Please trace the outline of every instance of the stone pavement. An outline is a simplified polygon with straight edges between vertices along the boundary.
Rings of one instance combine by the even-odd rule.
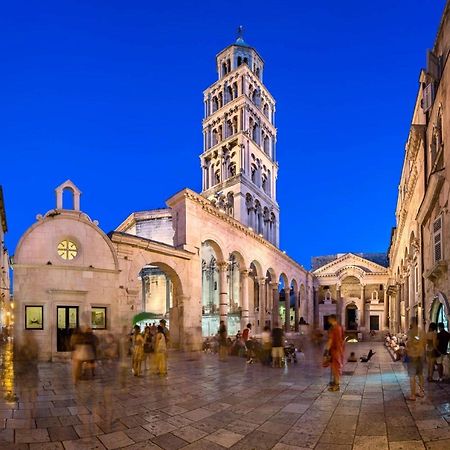
[[[225,448],[240,449],[343,449],[450,449],[450,384],[429,383],[426,387],[426,398],[407,403],[404,396],[408,394],[408,378],[402,363],[393,361],[380,343],[347,344],[347,354],[353,349],[358,357],[372,348],[377,352],[370,363],[346,363],[341,392],[327,392],[329,370],[320,368],[321,350],[306,348],[307,359],[285,369],[274,369],[256,364],[248,366],[243,358],[232,357],[222,364],[213,354],[170,353],[168,378],[149,375],[139,378],[126,374],[126,387],[120,387],[115,367],[99,367],[95,379],[82,381],[76,388],[70,383],[70,365],[62,363],[39,363],[39,373],[12,366],[10,349],[3,347],[1,355],[0,449],[64,449],[69,450],[126,448],[131,450],[146,449],[195,449],[216,450]]]

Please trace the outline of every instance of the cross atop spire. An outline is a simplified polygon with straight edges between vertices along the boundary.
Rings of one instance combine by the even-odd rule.
[[[246,46],[248,46],[244,40],[243,37],[244,32],[244,28],[241,24],[237,29],[237,38],[235,42],[235,45]]]
[[[237,29],[237,39],[241,39],[243,40],[244,27],[241,24]]]

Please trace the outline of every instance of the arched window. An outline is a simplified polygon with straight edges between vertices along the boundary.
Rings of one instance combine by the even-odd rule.
[[[227,195],[227,212],[230,216],[234,217],[234,194],[231,192],[230,191]]]
[[[222,76],[225,76],[227,73],[227,66],[225,62],[223,62],[222,67]]]
[[[257,143],[259,143],[259,139],[258,132],[259,132],[258,125],[255,123],[254,123],[251,131],[252,133],[252,139]]]
[[[226,123],[226,129],[225,138],[227,138],[233,135],[233,125],[231,120],[227,120]]]
[[[239,67],[242,63],[242,57],[240,56],[238,56],[237,61],[237,66]]]
[[[238,86],[237,82],[234,82],[233,85],[233,99],[238,97]]]
[[[244,63],[248,65],[248,58],[246,57],[244,57],[243,63]]]
[[[233,98],[233,91],[231,86],[227,86],[226,91],[227,93],[226,98],[226,102],[228,102],[232,100]]]
[[[215,95],[212,99],[212,112],[214,112],[218,110],[219,106],[218,100],[216,96]]]
[[[218,95],[218,103],[220,109],[223,105],[223,95],[221,91]]]
[[[268,136],[266,135],[264,135],[263,142],[263,149],[266,154],[269,155],[270,151],[270,141]]]
[[[75,209],[74,208],[74,192],[72,188],[70,187],[65,187],[62,192],[62,209],[71,210]]]
[[[264,174],[262,176],[262,188],[264,192],[267,192],[267,176],[268,175]]]
[[[379,296],[378,298],[378,291],[374,290],[371,295],[371,300],[374,301],[378,300]]]
[[[259,67],[256,67],[255,73],[258,78],[260,78],[260,71]]]
[[[268,119],[269,117],[269,110],[268,105],[269,104],[265,103],[263,109],[263,113]]]
[[[236,116],[234,116],[232,120],[232,130],[233,134],[236,134],[238,131],[238,117]]]
[[[438,308],[436,316],[436,323],[440,323],[441,322],[443,323],[446,330],[448,331],[449,327],[448,319],[445,313],[445,311],[442,303],[441,303]]]
[[[252,164],[251,167],[251,178],[252,182],[256,184],[256,178],[257,168],[255,164]]]

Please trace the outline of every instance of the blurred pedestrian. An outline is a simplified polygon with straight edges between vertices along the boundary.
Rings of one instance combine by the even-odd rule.
[[[438,370],[439,378],[440,383],[443,379],[444,374],[443,367],[444,358],[446,358],[448,353],[448,345],[450,338],[450,334],[445,329],[444,322],[439,322],[438,325],[437,342],[439,355],[436,361]]]
[[[436,363],[436,359],[439,354],[437,347],[438,344],[437,339],[437,327],[436,323],[432,322],[429,325],[428,331],[426,334],[426,348],[427,368],[427,372],[428,376],[427,378],[428,382],[432,382]]]
[[[140,326],[136,324],[134,327],[133,339],[132,362],[132,372],[134,376],[141,376],[141,369],[142,361],[144,357],[144,338],[140,331]]]
[[[333,314],[327,317],[330,328],[328,331],[328,340],[326,345],[325,352],[328,353],[330,359],[331,373],[331,381],[329,391],[340,391],[340,380],[344,359],[344,335],[343,328],[338,324],[336,316]]]
[[[144,330],[144,342],[143,346],[144,354],[143,356],[144,360],[144,369],[145,371],[150,369],[150,361],[153,350],[153,337],[151,333],[151,330],[149,326],[146,326]]]
[[[167,343],[163,327],[158,325],[157,329],[157,333],[155,339],[155,367],[156,371],[159,375],[163,376],[167,374]]]
[[[123,326],[121,336],[120,334],[119,341],[118,349],[119,357],[119,378],[121,387],[124,388],[126,387],[126,383],[128,370],[128,359],[130,352],[131,348],[130,335],[129,329],[127,326]]]
[[[409,400],[414,401],[416,400],[416,396],[420,397],[424,397],[424,378],[423,374],[424,358],[424,353],[426,344],[426,340],[424,334],[418,330],[418,321],[415,316],[411,321],[410,327],[407,334],[406,353],[408,368],[408,372],[410,379],[410,395]],[[416,386],[416,377],[418,380],[418,386]]]
[[[166,344],[168,345],[170,341],[170,333],[168,328],[166,325],[167,323],[165,319],[161,319],[160,322],[160,326],[162,327],[164,335],[166,340]]]
[[[270,327],[266,325],[263,330],[262,335],[261,333],[262,351],[263,355],[262,356],[262,363],[265,365],[270,365],[271,359],[272,340],[271,339]]]
[[[242,338],[247,352],[247,364],[252,364],[253,362],[253,350],[252,331],[252,327],[251,323],[248,323],[242,334]]]
[[[223,320],[221,320],[218,332],[219,342],[219,360],[221,361],[225,361],[227,356],[227,331],[225,323]]]
[[[272,330],[272,348],[271,352],[272,356],[272,367],[283,367],[284,363],[284,333],[282,328],[276,323],[274,328]]]

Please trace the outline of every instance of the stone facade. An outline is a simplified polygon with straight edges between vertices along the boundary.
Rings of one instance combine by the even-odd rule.
[[[339,320],[347,331],[362,332],[386,330],[388,326],[388,306],[387,297],[388,269],[380,265],[351,253],[338,256],[330,262],[318,268],[312,272],[315,278],[315,324],[322,328],[327,328],[327,315],[336,314]]]
[[[432,321],[446,321],[450,312],[448,300],[450,285],[448,266],[450,254],[450,218],[448,207],[450,188],[450,124],[448,91],[450,86],[450,69],[447,64],[450,47],[450,5],[447,3],[433,48],[428,52],[426,69],[421,70],[419,76],[419,86],[410,129],[405,148],[405,155],[399,187],[399,192],[396,211],[396,226],[393,230],[389,252],[390,268],[389,294],[390,300],[390,329],[395,332],[407,330],[411,318],[417,317],[421,327]]]

